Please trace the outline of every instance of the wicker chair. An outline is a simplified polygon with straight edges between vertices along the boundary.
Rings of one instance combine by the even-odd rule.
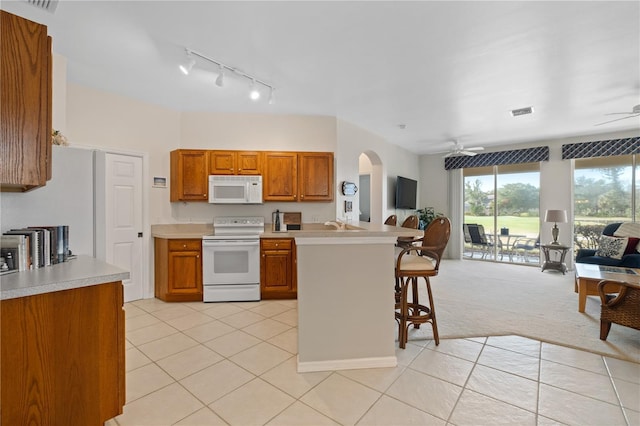
[[[603,280],[598,283],[598,292],[601,299],[600,340],[606,340],[610,330],[612,323],[640,330],[640,285],[623,282]],[[616,294],[609,294],[605,293],[604,289],[606,285],[611,283],[620,285],[620,292]]]
[[[384,223],[385,225],[396,226],[397,222],[397,216],[395,215],[390,215],[385,221]]]
[[[424,231],[424,235],[419,241],[421,245],[412,245],[402,250],[397,258],[395,271],[396,283],[396,294],[395,317],[399,327],[398,339],[400,348],[405,349],[408,338],[408,328],[412,323],[415,328],[419,328],[421,324],[429,322],[432,326],[435,344],[439,345],[439,339],[432,293],[429,278],[438,275],[439,267],[442,257],[450,236],[451,225],[449,219],[445,217],[439,217],[430,223]],[[418,298],[418,280],[421,277],[425,279],[429,302],[429,306],[420,304]],[[411,284],[412,298],[411,302],[408,301],[409,284]]]
[[[419,219],[417,215],[409,215],[403,222],[401,226],[402,228],[418,229]],[[417,239],[410,237],[398,237],[396,245],[401,248],[406,248],[411,246]]]

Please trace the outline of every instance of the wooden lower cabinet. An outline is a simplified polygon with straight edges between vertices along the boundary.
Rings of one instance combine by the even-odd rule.
[[[168,302],[203,301],[202,272],[202,244],[201,239],[171,239],[155,238],[155,297]]]
[[[295,241],[291,238],[287,239],[270,239],[266,238],[261,240],[261,263],[260,267],[261,299],[293,299],[297,298],[297,278]]]
[[[125,402],[125,335],[122,281],[108,283],[0,301],[1,329],[1,366],[0,405],[2,425],[102,425],[108,420],[122,413]]]

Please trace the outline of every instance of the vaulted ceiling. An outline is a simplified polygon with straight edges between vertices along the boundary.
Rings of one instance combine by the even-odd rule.
[[[584,1],[551,2],[377,1],[60,1],[52,14],[22,0],[2,0],[0,8],[48,26],[55,52],[67,58],[68,81],[120,94],[176,110],[328,115],[351,122],[415,153],[445,152],[456,138],[466,147],[499,145],[625,130],[640,129],[640,116],[596,126],[603,122],[628,116],[607,113],[630,112],[640,99],[640,1]],[[177,67],[186,60],[186,47],[274,86],[274,104],[262,100],[255,102],[247,98],[249,79],[227,71],[223,88],[214,84],[220,68],[211,62],[198,59],[190,75],[184,76]],[[532,106],[533,114],[512,117],[510,110]]]

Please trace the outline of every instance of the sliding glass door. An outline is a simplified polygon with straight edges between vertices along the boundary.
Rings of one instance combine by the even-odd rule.
[[[464,216],[465,230],[465,257],[486,260],[521,263],[539,264],[539,163],[526,163],[528,164],[507,165],[464,169]],[[479,240],[476,235],[476,228],[480,236]]]

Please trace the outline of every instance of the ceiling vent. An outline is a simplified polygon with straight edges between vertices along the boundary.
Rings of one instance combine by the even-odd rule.
[[[511,114],[513,117],[530,114],[533,113],[533,108],[531,107],[526,107],[524,108],[523,108],[511,110]]]
[[[34,6],[49,12],[54,13],[57,7],[59,0],[23,0],[26,2]]]

